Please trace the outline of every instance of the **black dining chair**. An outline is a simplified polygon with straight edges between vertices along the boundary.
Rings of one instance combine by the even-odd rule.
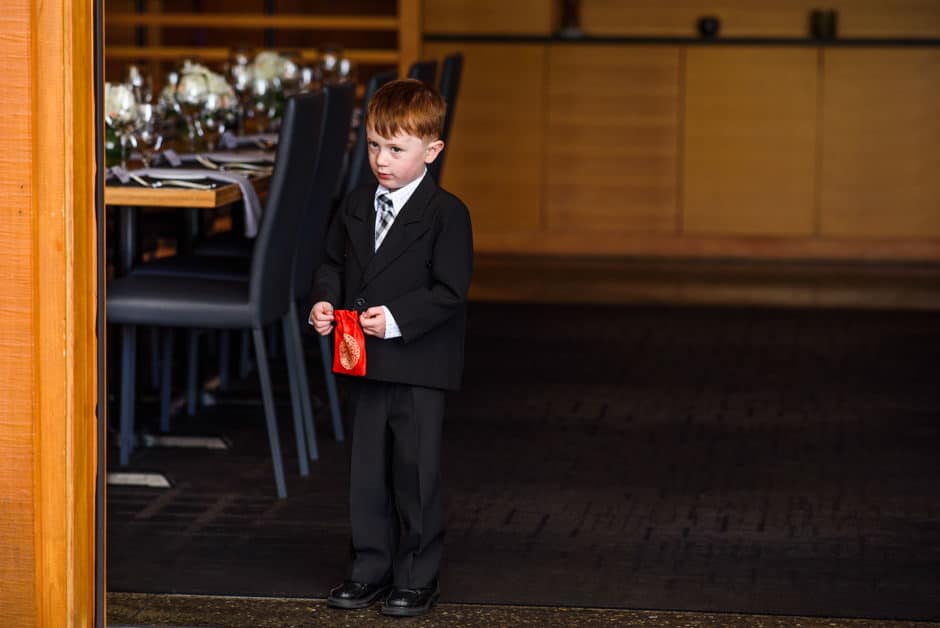
[[[436,83],[436,78],[438,62],[432,59],[432,60],[419,61],[415,62],[409,67],[408,78],[418,79],[430,86],[434,87]]]
[[[448,145],[450,132],[453,123],[463,66],[463,55],[458,52],[445,57],[442,66],[439,91],[447,106],[441,139],[445,142],[444,149],[430,166],[429,170],[436,182],[440,183],[444,159],[448,151]]]
[[[284,327],[284,334],[290,336],[290,342],[284,339],[289,362],[293,357],[293,369],[297,374],[297,382],[305,423],[312,432],[314,424],[302,340],[301,329],[308,330],[307,315],[311,306],[310,297],[315,271],[323,261],[326,232],[331,215],[334,194],[341,174],[344,155],[346,151],[355,99],[355,84],[348,83],[326,86],[327,98],[326,120],[321,151],[311,201],[301,220],[293,266],[292,287],[292,307],[288,314],[294,321]],[[317,335],[331,413],[334,438],[340,442],[345,439],[335,378],[332,369],[332,348],[326,337]]]
[[[369,165],[368,156],[366,130],[366,113],[372,97],[378,89],[387,83],[396,79],[398,75],[394,70],[382,73],[374,74],[369,80],[366,85],[361,111],[360,122],[356,134],[356,138],[349,155],[348,163],[345,176],[345,182],[341,189],[344,196],[356,188],[363,185],[376,185],[377,183]]]
[[[325,97],[321,91],[293,96],[287,102],[272,181],[250,269],[249,282],[168,275],[131,274],[114,280],[107,288],[107,322],[121,326],[122,370],[120,424],[120,465],[126,465],[134,446],[135,366],[136,328],[140,326],[251,330],[256,354],[277,496],[283,499],[287,495],[274,400],[263,330],[279,320],[288,325],[292,290],[292,268],[297,231],[313,190],[314,178],[309,174],[318,157],[325,110]],[[301,464],[306,463],[302,418],[299,413],[294,415],[294,432]]]
[[[306,429],[309,455],[314,461],[318,458],[313,415],[300,329],[305,327],[299,322],[307,318],[301,310],[307,307],[313,276],[323,257],[323,242],[332,204],[332,194],[335,189],[347,143],[355,97],[355,86],[350,83],[325,86],[326,108],[318,158],[313,176],[314,184],[309,203],[303,213],[294,246],[292,273],[291,309],[288,314],[294,322],[282,327],[288,366],[293,413],[303,416]],[[137,267],[133,272],[139,275],[170,275],[221,280],[249,281],[249,260],[189,254],[163,258]],[[322,337],[320,345],[335,440],[344,441],[344,433],[335,378],[330,360],[330,346]],[[190,370],[188,399],[192,401],[196,393],[193,377],[196,346],[190,341]],[[223,332],[219,371],[226,365],[228,352],[225,347],[229,340],[227,332]],[[164,364],[172,361],[172,348],[165,348]],[[164,392],[171,386],[168,379],[164,383]]]

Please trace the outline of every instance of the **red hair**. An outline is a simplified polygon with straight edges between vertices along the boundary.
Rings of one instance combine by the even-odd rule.
[[[442,134],[446,105],[443,99],[435,89],[416,79],[401,79],[389,82],[376,91],[368,105],[366,121],[369,128],[384,138],[390,138],[402,132],[424,139],[439,139]]]

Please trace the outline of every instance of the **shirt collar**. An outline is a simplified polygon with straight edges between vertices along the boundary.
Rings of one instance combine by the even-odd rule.
[[[400,211],[408,201],[427,174],[427,167],[421,175],[406,185],[394,191],[391,191],[379,183],[376,189],[374,199],[377,199],[380,194],[387,194],[392,201],[392,214],[396,217]]]

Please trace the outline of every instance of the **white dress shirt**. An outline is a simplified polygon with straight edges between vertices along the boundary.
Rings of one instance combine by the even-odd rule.
[[[392,221],[387,228],[375,242],[375,251],[379,248],[390,230],[401,209],[411,197],[427,173],[426,167],[421,176],[402,187],[392,191],[380,184],[377,187],[374,198],[374,206],[376,210],[376,224],[378,224],[379,212],[378,196],[382,194],[388,195],[392,202]],[[399,326],[389,308],[383,305],[382,307],[385,318],[385,334],[384,339],[392,339],[402,336]]]

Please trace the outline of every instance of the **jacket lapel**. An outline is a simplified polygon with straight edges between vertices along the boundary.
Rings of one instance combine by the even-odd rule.
[[[348,235],[361,268],[366,268],[370,263],[374,255],[374,234],[375,212],[372,194],[358,204],[350,214],[350,219],[347,223]]]
[[[362,283],[366,285],[391,263],[406,251],[410,245],[424,233],[431,225],[425,220],[426,209],[438,188],[429,171],[413,194],[401,209],[379,248],[375,253],[364,272]],[[370,234],[370,246],[374,247],[374,207],[372,211],[373,221],[373,230]]]

